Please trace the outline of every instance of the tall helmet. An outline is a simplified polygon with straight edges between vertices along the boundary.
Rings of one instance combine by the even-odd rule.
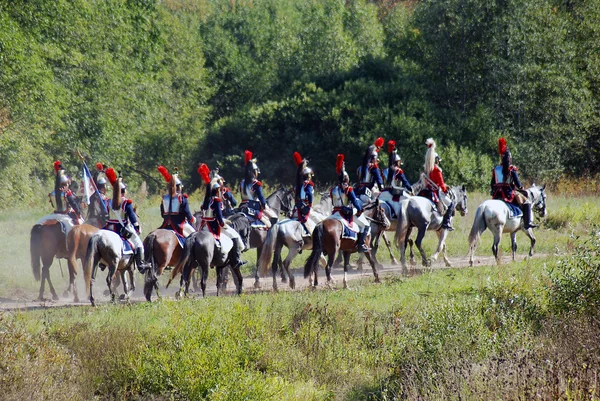
[[[164,166],[161,165],[157,167],[157,169],[161,174],[164,178],[167,184],[167,188],[169,195],[174,196],[176,192],[176,181],[174,178],[168,171]]]
[[[392,140],[391,140],[389,141],[388,142],[388,148],[389,158],[388,167],[390,167],[396,163],[396,162],[400,162],[402,161],[400,156],[398,155],[396,147],[396,141]]]
[[[221,188],[221,184],[220,184],[218,179],[217,178],[213,178],[210,182],[210,190],[213,191],[217,190],[217,189]]]
[[[313,170],[309,167],[305,167],[302,171],[302,175],[305,176],[310,175],[314,175],[314,174]]]
[[[183,186],[183,184],[179,177],[178,167],[175,167],[175,171],[172,175],[173,179],[174,179],[175,183],[176,186],[182,188]]]
[[[338,154],[336,160],[336,172],[338,176],[338,181],[340,184],[343,183],[349,183],[349,176],[345,169],[344,154]]]
[[[375,140],[374,145],[378,153],[382,146],[383,147],[385,141],[384,138],[380,137]]]
[[[253,159],[253,153],[247,149],[244,153],[244,161],[245,165],[244,170],[244,179],[245,185],[250,185],[255,177],[260,174],[260,170],[257,164],[255,159]]]
[[[502,165],[505,167],[506,171],[512,162],[512,156],[510,151],[507,147],[507,142],[505,138],[501,137],[498,141],[498,150],[500,157],[501,155]]]
[[[210,172],[210,176],[211,180],[214,179],[218,180],[218,182],[222,185],[223,185],[225,181],[223,177],[219,174],[219,168],[217,167]]]
[[[100,186],[105,187],[107,182],[105,178],[104,177],[100,177],[97,182],[97,185]]]

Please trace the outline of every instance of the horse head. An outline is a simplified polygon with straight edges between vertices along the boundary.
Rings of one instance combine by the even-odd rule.
[[[388,230],[391,225],[391,223],[378,199],[374,200],[376,201],[370,203],[366,205],[363,210],[367,212],[366,217],[375,224],[383,226],[384,230]]]
[[[456,202],[456,210],[458,210],[462,217],[468,214],[468,208],[467,204],[468,198],[466,189],[465,184],[461,186],[456,186],[451,188],[452,193],[454,197],[454,201]]]
[[[283,214],[287,216],[292,211],[294,204],[293,187],[292,190],[287,190],[282,186],[281,186],[266,199],[267,203],[271,209],[275,210],[279,214]]]
[[[532,207],[534,211],[542,218],[546,217],[547,213],[546,204],[546,196],[545,189],[546,185],[540,186],[536,186],[534,183],[533,186],[527,190],[528,196],[532,203]]]

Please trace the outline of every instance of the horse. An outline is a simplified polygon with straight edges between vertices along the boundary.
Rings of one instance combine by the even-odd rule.
[[[332,284],[331,269],[335,258],[339,250],[345,251],[345,254],[356,252],[356,240],[341,238],[344,231],[343,223],[340,220],[332,218],[327,218],[318,224],[313,231],[312,242],[312,251],[304,266],[304,278],[311,277],[310,282],[311,287],[318,285],[317,271],[319,258],[323,253],[327,255],[326,274],[328,285]],[[365,205],[363,208],[363,213],[367,219],[386,228],[390,226],[390,221],[386,217],[385,213],[378,200]],[[369,252],[365,254],[372,268],[376,283],[380,282],[376,267],[372,258]],[[344,275],[343,282],[344,288],[348,288],[347,279],[347,266],[344,266]],[[364,240],[368,243],[370,240],[370,235]]]
[[[257,273],[260,269],[260,276],[266,277],[271,266],[273,279],[273,289],[277,292],[277,282],[276,280],[277,270],[279,267],[283,278],[284,272],[289,278],[289,287],[295,289],[295,280],[293,275],[290,270],[290,266],[294,258],[304,250],[308,250],[312,249],[312,240],[307,237],[303,237],[304,229],[298,220],[290,219],[285,219],[275,224],[268,230],[266,238],[263,245],[262,251],[258,259]],[[321,199],[318,205],[315,205],[309,216],[316,224],[324,220],[332,212],[332,204],[329,197],[329,192],[321,194]],[[288,248],[288,254],[284,261],[281,260],[281,252],[284,246]],[[254,287],[259,289],[260,285],[258,274],[255,277]]]
[[[144,294],[147,301],[151,301],[152,290],[155,289],[159,298],[158,278],[163,272],[166,266],[170,266],[175,267],[180,259],[183,251],[175,232],[169,229],[161,229],[159,228],[149,233],[146,237],[143,242],[145,259],[152,267],[145,272]]]
[[[449,268],[451,264],[447,257],[445,240],[448,234],[448,230],[441,227],[443,216],[438,212],[434,203],[427,198],[420,196],[415,196],[401,201],[400,205],[395,236],[395,241],[399,248],[401,259],[400,263],[404,273],[407,270],[405,253],[406,243],[409,239],[413,227],[417,227],[418,232],[415,242],[420,252],[424,266],[430,266],[437,258],[441,251],[446,265]],[[468,213],[467,202],[468,198],[465,186],[454,186],[449,189],[449,197],[454,199],[457,209],[462,217]],[[422,246],[422,241],[425,235],[426,231],[436,231],[439,240],[437,249],[429,261]]]
[[[530,240],[530,244],[529,257],[533,256],[534,248],[536,241],[532,228],[525,230],[523,226],[522,215],[511,216],[510,210],[504,201],[491,199],[484,201],[477,209],[475,215],[473,225],[469,237],[469,264],[472,268],[475,250],[479,241],[481,235],[487,228],[494,234],[494,241],[492,246],[492,250],[498,266],[501,262],[498,252],[498,247],[501,239],[502,233],[510,233],[511,239],[512,260],[514,261],[517,248],[516,238],[516,234],[519,230],[523,230]],[[534,185],[526,190],[528,198],[531,202],[533,211],[542,218],[547,215],[545,186],[536,186]]]
[[[206,294],[206,284],[208,277],[209,267],[216,267],[217,277],[217,297],[222,290],[223,270],[227,265],[231,267],[238,294],[241,294],[243,287],[243,278],[239,267],[231,266],[230,260],[233,258],[234,249],[232,248],[227,252],[222,251],[212,233],[206,230],[202,230],[194,233],[187,238],[181,259],[173,270],[167,286],[168,287],[179,271],[183,270],[180,282],[180,289],[177,293],[177,297],[188,295],[190,280],[196,265],[200,267],[201,271],[201,288],[203,298]],[[227,247],[226,243],[232,240],[221,234],[221,247]]]
[[[117,271],[121,273],[124,289],[123,299],[129,299],[132,293],[135,289],[135,284],[133,270],[133,265],[135,265],[133,251],[131,254],[123,253],[123,243],[121,237],[115,232],[108,230],[99,230],[91,236],[87,248],[84,264],[84,271],[86,274],[86,283],[89,283],[89,299],[92,305],[95,306],[95,300],[93,296],[93,285],[97,271],[98,263],[102,260],[108,268],[107,283],[112,302],[115,301],[118,279],[113,283]],[[129,280],[132,286],[129,286],[125,277],[125,272],[129,272]]]
[[[43,301],[43,296],[45,288],[45,283],[47,280],[54,301],[59,299],[50,278],[49,269],[53,262],[54,258],[67,258],[67,246],[66,235],[61,224],[56,220],[47,220],[42,223],[33,226],[30,235],[30,252],[32,269],[36,281],[41,281],[39,292],[38,300]]]

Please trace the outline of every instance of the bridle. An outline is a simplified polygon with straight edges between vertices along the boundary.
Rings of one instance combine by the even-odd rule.
[[[375,202],[367,205],[363,208],[363,211],[374,209],[377,210],[373,213],[373,217],[368,216],[364,216],[368,221],[372,222],[377,225],[387,228],[389,227],[389,221],[386,223],[387,218],[384,211],[382,206]]]

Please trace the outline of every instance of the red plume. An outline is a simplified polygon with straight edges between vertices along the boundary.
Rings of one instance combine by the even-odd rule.
[[[374,144],[377,148],[381,148],[384,144],[384,139],[381,137],[380,137],[375,140]]]
[[[58,160],[56,161],[55,161],[53,165],[54,167],[55,173],[58,173],[59,171],[62,167],[62,165],[60,161]]]
[[[106,171],[106,176],[111,184],[112,185],[114,185],[117,181],[117,175],[114,169],[112,168],[108,168]]]
[[[299,153],[300,152],[294,152],[293,157],[296,164],[298,167],[301,164],[303,159]]]
[[[507,146],[506,139],[502,137],[498,139],[498,151],[500,155],[503,155],[507,150]]]
[[[160,165],[157,169],[165,179],[168,184],[170,182],[172,177],[171,176],[168,171],[164,166]]]
[[[245,163],[247,163],[252,160],[252,156],[253,156],[252,152],[248,150],[246,150],[244,154],[245,154]]]
[[[197,170],[202,179],[205,184],[209,184],[210,182],[210,171],[207,165],[203,163],[200,166]]]
[[[344,166],[344,154],[339,154],[337,155],[336,164],[336,172],[338,175],[341,174]]]
[[[100,171],[102,171],[104,168],[103,164],[99,162],[97,164],[96,162],[96,166],[95,164],[97,170]]]
[[[392,140],[391,140],[389,141],[388,142],[388,152],[391,153],[396,149],[396,141]]]

